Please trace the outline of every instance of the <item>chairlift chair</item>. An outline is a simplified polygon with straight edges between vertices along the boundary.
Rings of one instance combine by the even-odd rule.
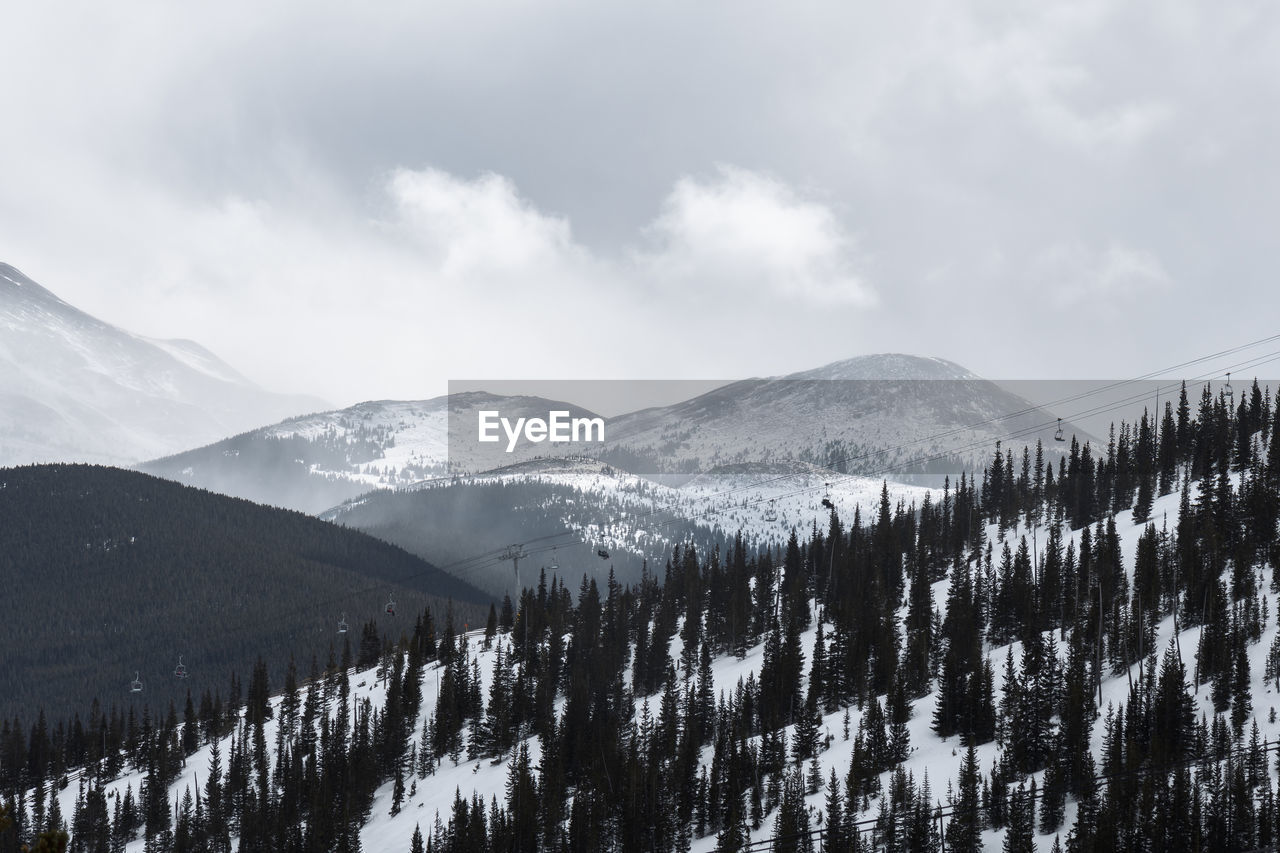
[[[395,603],[392,597],[389,595],[389,599],[385,607],[385,612],[389,615],[395,616]]]
[[[1234,404],[1234,395],[1233,388],[1230,381],[1230,372],[1226,372],[1226,382],[1222,389],[1222,393],[1228,402]]]
[[[181,655],[179,658],[179,662],[174,671],[174,676],[179,679],[187,679],[189,675],[188,671],[182,661]]]
[[[765,522],[776,522],[778,518],[775,506],[775,500],[771,499],[769,502],[764,515]]]
[[[339,621],[337,631],[341,634],[347,633],[349,626],[345,619],[345,612],[343,612],[341,617]]]
[[[834,510],[834,505],[831,499],[830,490],[831,482],[824,482],[825,490],[824,495],[821,501],[822,506],[830,510]]]
[[[135,693],[139,693],[143,691],[143,685],[140,679],[140,673],[135,670],[135,678],[131,683],[130,688],[130,692]]]
[[[1056,441],[1061,442],[1065,441],[1061,418],[1057,418],[1058,424],[1054,437]]]

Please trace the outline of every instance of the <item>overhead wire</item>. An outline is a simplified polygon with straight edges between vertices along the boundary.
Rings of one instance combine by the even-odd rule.
[[[972,442],[933,453],[901,460],[869,472],[847,472],[838,470],[835,466],[893,452],[897,449],[932,440],[928,436],[895,447],[830,461],[827,466],[813,466],[815,470],[834,479],[825,482],[836,482],[841,479],[865,478],[874,479],[937,461],[948,460],[963,452],[989,447],[993,441],[1008,441],[1042,432],[1054,425],[1056,419],[1021,428],[999,437],[985,436]],[[677,514],[666,508],[657,508],[631,516],[631,522],[642,522],[657,515],[676,516],[658,524],[655,529],[692,522],[720,515],[725,509],[713,508],[690,514]],[[1152,396],[1151,389],[1071,414],[1068,419],[1074,420],[1129,408],[1132,404]],[[759,488],[803,476],[805,471],[774,476],[748,484],[731,487],[714,493],[702,500],[709,500]],[[741,502],[743,508],[774,500],[814,493],[825,488],[825,483],[801,486],[790,491],[774,492]],[[527,551],[531,556],[568,543],[559,540],[578,536],[581,532],[567,529],[527,540],[525,546],[557,540],[556,546],[547,545]],[[1260,366],[1280,360],[1280,350],[1229,366],[1234,370]],[[1180,383],[1206,381],[1222,373],[1221,368],[1184,380],[1177,380],[1154,390],[1160,393],[1180,387]],[[1065,399],[1080,400],[1140,380],[1134,379],[1112,383],[1091,393],[1081,393]],[[1145,375],[1152,376],[1183,366],[1177,365]],[[982,422],[974,427],[1001,421],[1003,416]],[[477,570],[488,567],[493,563],[482,563],[471,568]],[[938,435],[952,435],[966,430],[953,430]],[[1023,411],[1042,411],[1044,407],[1033,407]],[[1197,359],[1182,364],[1190,364],[1204,359]],[[1261,339],[1267,342],[1279,337]]]

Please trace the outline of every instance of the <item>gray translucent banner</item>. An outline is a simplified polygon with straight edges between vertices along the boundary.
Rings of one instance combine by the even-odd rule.
[[[719,382],[712,380],[459,380],[450,383],[447,418],[449,474],[466,477],[502,469],[525,473],[539,466],[563,466],[578,461],[607,464],[628,473],[676,486],[701,475],[857,474],[928,485],[985,467],[998,441],[1017,454],[1038,444],[1050,460],[1069,449],[1071,441],[1106,443],[1111,424],[1176,406],[1181,380],[989,380],[966,378],[784,378]],[[1208,386],[1215,397],[1229,390],[1234,405],[1250,396],[1253,381],[1238,381],[1228,390],[1220,380]],[[1198,408],[1204,381],[1187,382],[1191,410]]]

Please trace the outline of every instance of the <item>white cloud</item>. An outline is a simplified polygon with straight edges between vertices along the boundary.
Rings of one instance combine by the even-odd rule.
[[[368,397],[415,397],[442,391],[445,379],[482,376],[628,375],[641,355],[658,376],[697,367],[649,345],[670,314],[672,291],[698,289],[722,311],[766,301],[784,309],[811,304],[865,307],[875,296],[855,270],[854,242],[828,207],[803,197],[780,180],[725,166],[712,181],[679,179],[643,233],[653,243],[649,251],[591,248],[576,240],[570,219],[544,211],[508,177],[491,172],[468,178],[435,168],[393,170],[374,188],[364,208],[348,205],[322,173],[295,162],[287,179],[306,186],[275,201],[229,194],[195,205],[159,192],[139,192],[110,177],[130,216],[107,219],[107,209],[84,208],[73,225],[86,252],[60,256],[56,241],[44,250],[48,263],[22,264],[32,276],[90,312],[148,336],[195,338],[268,387],[305,390],[345,403]],[[65,285],[128,279],[128,286],[87,294]],[[724,362],[704,361],[714,371],[733,376]],[[160,244],[142,239],[145,234],[164,234]]]
[[[812,303],[869,306],[876,302],[875,292],[859,272],[854,240],[828,206],[803,198],[782,181],[739,168],[721,165],[712,181],[682,177],[665,200],[660,214],[647,229],[655,246],[636,257],[641,272],[660,286],[708,288],[758,296],[776,296],[793,301],[793,308]]]
[[[424,259],[440,274],[456,281],[514,277],[528,279],[562,271],[564,264],[573,264],[583,253],[574,243],[568,220],[542,213],[519,195],[511,179],[490,172],[470,181],[436,169],[413,170],[399,169],[389,179],[385,188],[394,205],[395,220],[390,225],[423,252]]]

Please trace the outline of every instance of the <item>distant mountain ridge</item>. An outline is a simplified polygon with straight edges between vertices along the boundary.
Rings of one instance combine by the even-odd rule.
[[[198,343],[184,340],[157,340],[135,335],[77,309],[12,266],[0,262],[0,465],[46,462],[83,461],[125,465],[210,442],[289,415],[326,407],[322,400],[302,395],[276,394],[259,388]]]
[[[512,453],[482,452],[474,440],[475,413],[493,408],[510,417],[545,416],[552,408],[590,416],[591,412],[566,402],[534,396],[500,396],[476,391],[419,401],[371,401],[340,410],[294,418],[204,447],[140,464],[148,473],[270,504],[319,513],[372,489],[401,489],[450,476],[468,477],[540,457],[588,456],[627,472],[653,477],[671,485],[735,465],[783,465],[801,472],[821,467],[878,477],[980,470],[988,460],[995,441],[1015,431],[1026,432],[1026,443],[1042,440],[1051,456],[1062,448],[1053,441],[1053,417],[1022,398],[947,360],[898,354],[859,357],[784,376],[737,381],[675,404],[649,408],[609,418],[604,446],[568,447],[524,443]],[[1019,417],[997,421],[1009,412],[1024,412]],[[1087,438],[1068,422],[1066,429]]]
[[[565,402],[529,396],[502,396],[481,392],[468,392],[419,401],[369,401],[343,409],[296,417],[200,448],[140,464],[140,471],[267,504],[316,514],[370,490],[407,487],[463,471],[475,472],[493,467],[494,458],[506,464],[531,458],[534,452],[527,449],[511,457],[467,452],[475,447],[457,436],[461,424],[473,425],[480,409],[499,409],[508,417],[545,416],[551,410],[566,410],[577,416],[592,416],[589,411]]]
[[[1034,445],[1039,438],[1049,454],[1056,453],[1054,416],[1014,393],[948,360],[899,354],[866,355],[783,376],[739,381],[671,406],[648,409],[610,419],[611,442],[603,457],[633,471],[701,473],[731,464],[791,462],[830,467],[840,472],[892,477],[980,470],[989,458],[994,442],[1016,433],[1021,437],[1012,443]],[[1092,437],[1069,422],[1064,428],[1086,440]]]

